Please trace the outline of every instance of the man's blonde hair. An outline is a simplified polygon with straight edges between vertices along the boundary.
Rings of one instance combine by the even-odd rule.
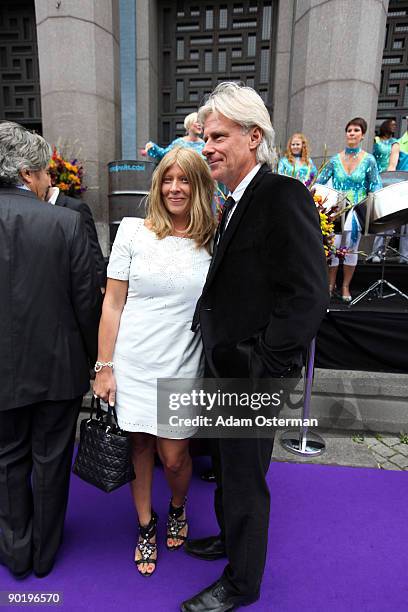
[[[165,206],[161,192],[163,180],[166,173],[174,164],[178,165],[184,173],[190,185],[190,217],[185,237],[195,240],[197,247],[205,247],[209,253],[211,249],[211,243],[215,228],[215,222],[211,207],[214,191],[214,182],[207,164],[201,156],[194,150],[183,147],[175,147],[165,155],[155,170],[153,176],[151,189],[148,196],[147,203],[148,210],[147,217],[151,228],[159,239],[172,235],[173,227],[171,217]]]
[[[268,111],[262,99],[254,89],[235,82],[223,82],[218,85],[210,95],[206,103],[198,109],[198,121],[203,125],[209,114],[214,113],[218,113],[223,115],[241,126],[245,132],[249,131],[252,127],[258,127],[262,132],[262,139],[256,150],[256,158],[258,163],[265,163],[271,166],[275,162],[276,156],[274,145],[275,136]]]

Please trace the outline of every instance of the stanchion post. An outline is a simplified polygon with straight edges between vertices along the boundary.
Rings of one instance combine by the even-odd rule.
[[[313,338],[308,348],[305,369],[303,393],[302,424],[299,431],[293,430],[286,431],[280,436],[280,440],[283,447],[290,452],[307,457],[320,455],[325,450],[326,446],[324,440],[318,434],[311,432],[309,434],[307,422],[310,418],[311,402],[311,397],[313,382],[316,339]]]

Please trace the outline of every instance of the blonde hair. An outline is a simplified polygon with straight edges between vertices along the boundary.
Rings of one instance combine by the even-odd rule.
[[[287,146],[285,153],[285,156],[288,160],[290,164],[294,165],[295,161],[295,158],[291,150],[291,143],[295,137],[299,138],[302,142],[301,158],[301,162],[306,165],[310,165],[310,152],[309,145],[308,141],[306,137],[303,133],[294,133],[288,141]]]
[[[211,207],[214,191],[214,182],[207,164],[201,156],[194,150],[184,147],[175,147],[165,155],[155,170],[153,176],[151,189],[147,198],[147,218],[151,229],[160,240],[173,234],[173,224],[170,215],[165,206],[161,192],[163,180],[166,173],[174,164],[178,165],[184,173],[190,186],[190,219],[186,230],[185,237],[195,240],[197,247],[205,247],[209,253],[215,228],[215,222]]]
[[[198,113],[196,112],[194,112],[187,115],[184,120],[184,127],[186,131],[187,134],[192,124],[197,121],[198,117]]]
[[[274,145],[274,140],[275,136],[269,113],[262,99],[253,88],[234,82],[223,82],[218,85],[210,95],[206,103],[198,110],[198,119],[203,126],[208,114],[215,113],[219,113],[238,124],[247,132],[254,127],[258,127],[262,132],[262,139],[256,150],[256,158],[258,163],[265,163],[271,166],[275,162],[276,156]]]

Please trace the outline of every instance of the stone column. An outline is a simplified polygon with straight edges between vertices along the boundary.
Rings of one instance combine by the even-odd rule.
[[[136,81],[137,117],[136,130],[138,151],[150,140],[156,141],[158,130],[158,95],[159,91],[158,78],[158,25],[157,0],[136,0]]]
[[[92,209],[103,251],[108,252],[108,174],[106,164],[120,156],[120,101],[119,78],[119,16],[118,0],[35,0],[40,74],[43,132],[46,139],[52,144],[61,144],[64,150],[78,156],[85,168],[85,183],[88,188],[83,197]]]
[[[368,121],[369,129],[363,144],[371,152],[373,138],[381,72],[381,64],[384,42],[388,0],[294,0],[290,49],[287,23],[290,19],[289,6],[282,12],[282,23],[286,23],[286,42],[281,42],[282,58],[277,67],[288,64],[287,59],[290,55],[288,70],[287,123],[283,134],[282,108],[285,101],[285,80],[276,80],[276,86],[283,90],[281,104],[277,103],[278,117],[278,136],[283,143],[295,131],[303,131],[310,139],[313,157],[318,166],[322,159],[325,144],[329,157],[344,147],[344,128],[348,120],[356,116],[362,116]]]
[[[273,116],[272,121],[276,135],[276,146],[279,154],[283,154],[286,146],[287,138],[287,131],[288,111],[290,92],[290,76],[292,45],[293,23],[294,4],[296,0],[280,0],[278,7],[277,24],[277,34],[275,58],[274,91],[274,95]]]

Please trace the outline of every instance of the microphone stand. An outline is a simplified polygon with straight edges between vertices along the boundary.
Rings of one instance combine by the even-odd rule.
[[[381,273],[381,278],[374,283],[366,290],[359,295],[350,302],[349,307],[353,306],[366,297],[369,299],[375,297],[379,299],[386,299],[393,296],[398,295],[404,299],[408,300],[408,296],[399,289],[384,278],[385,274],[385,268],[387,257],[387,252],[392,252],[398,255],[408,261],[408,258],[402,255],[395,249],[389,246],[390,241],[392,236],[388,234],[384,234],[385,238],[384,245],[380,253],[382,258]],[[384,294],[384,287],[389,289],[393,292],[391,293]]]

